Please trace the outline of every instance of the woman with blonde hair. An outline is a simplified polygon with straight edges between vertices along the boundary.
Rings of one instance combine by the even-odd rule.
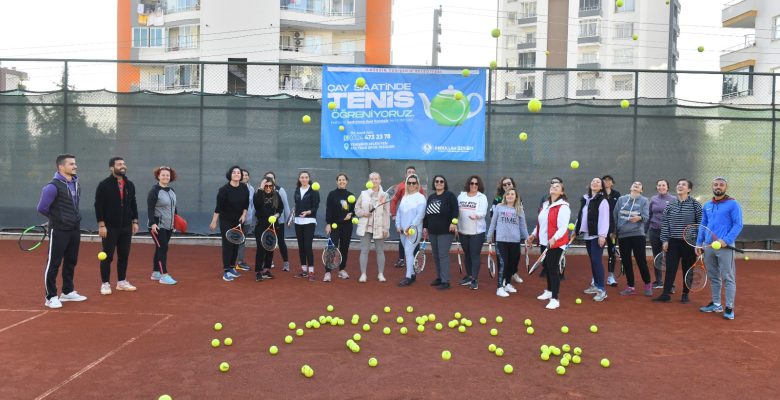
[[[390,215],[390,198],[384,191],[381,185],[381,175],[373,171],[368,177],[373,186],[361,192],[354,206],[354,211],[359,220],[356,231],[357,235],[361,237],[359,262],[361,273],[358,282],[362,283],[367,281],[367,271],[368,255],[372,238],[374,240],[378,271],[377,280],[385,283],[384,270],[385,259],[384,254],[384,241],[389,237]]]
[[[516,289],[511,283],[511,278],[517,271],[520,258],[521,244],[528,236],[526,222],[522,203],[515,189],[507,189],[503,195],[501,202],[495,206],[487,235],[488,243],[492,242],[493,233],[496,233],[496,243],[498,250],[499,262],[497,278],[498,287],[496,295],[500,297],[508,297],[510,293],[516,293]]]

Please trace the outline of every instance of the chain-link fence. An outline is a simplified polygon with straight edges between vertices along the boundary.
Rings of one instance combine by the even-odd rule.
[[[656,179],[690,178],[694,183],[694,196],[705,202],[710,196],[710,180],[718,174],[729,178],[729,193],[743,204],[746,229],[742,239],[761,240],[780,238],[780,216],[773,200],[778,193],[775,175],[776,153],[775,75],[769,74],[566,69],[498,69],[489,74],[485,160],[481,163],[447,161],[320,159],[321,65],[195,62],[133,62],[39,60],[35,66],[49,82],[22,82],[36,89],[0,92],[0,185],[0,227],[24,227],[40,220],[34,209],[42,186],[52,178],[55,155],[65,152],[76,154],[83,194],[84,229],[96,228],[91,207],[95,187],[108,173],[108,159],[116,154],[124,157],[129,165],[128,177],[136,183],[142,220],[146,218],[145,195],[154,182],[151,170],[160,165],[174,166],[179,178],[173,185],[178,195],[181,213],[188,218],[193,232],[207,233],[218,187],[225,183],[224,172],[235,163],[250,170],[254,185],[266,170],[275,170],[280,183],[291,193],[299,170],[306,168],[323,187],[320,219],[324,216],[324,198],[335,185],[336,173],[345,172],[351,179],[349,189],[358,194],[371,171],[380,172],[385,186],[401,181],[406,165],[415,165],[428,190],[433,174],[444,174],[457,194],[469,174],[478,174],[486,181],[486,195],[492,199],[501,176],[514,176],[532,222],[550,176],[562,177],[574,204],[593,176],[614,175],[617,190],[625,193],[633,180],[644,181],[645,196],[654,195]],[[674,97],[678,79],[696,77],[705,82],[702,91],[721,84],[721,102],[692,102]],[[115,75],[118,92],[89,78],[108,72]],[[540,113],[529,113],[526,102],[533,97],[544,101]],[[304,126],[301,115],[310,114],[315,122]],[[571,160],[579,160],[581,167],[575,170],[568,167]],[[517,139],[520,132],[528,133],[528,141]]]

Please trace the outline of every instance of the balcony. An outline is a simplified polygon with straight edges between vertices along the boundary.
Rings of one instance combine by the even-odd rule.
[[[521,91],[516,92],[515,95],[515,99],[527,99],[534,98],[534,94],[535,94],[534,88],[529,88]]]
[[[600,69],[601,67],[598,55],[592,56],[594,55],[584,55],[579,58],[577,65],[577,69],[593,70]]]
[[[535,25],[537,22],[537,15],[534,11],[533,13],[520,13],[518,14],[517,23],[519,25]]]
[[[736,0],[728,2],[722,12],[722,27],[745,28],[750,28],[755,29],[756,25],[757,7],[758,0]]]
[[[600,33],[595,33],[597,34],[590,34],[586,36],[582,36],[582,35],[578,37],[578,44],[601,44],[601,38]]]
[[[311,63],[334,64],[363,64],[365,61],[365,51],[344,51],[338,52],[312,51],[300,51],[303,50],[292,47],[284,46],[280,46],[280,51],[279,60],[283,63]]]
[[[537,41],[535,36],[530,38],[526,37],[527,38],[518,39],[517,46],[517,50],[534,49],[536,48]]]
[[[587,17],[602,16],[602,10],[601,6],[600,1],[589,1],[585,2],[581,1],[579,9],[579,17],[582,18]]]
[[[576,96],[600,96],[600,90],[598,89],[580,89],[576,90]]]
[[[748,66],[755,65],[759,53],[755,43],[755,39],[753,35],[746,35],[745,40],[742,44],[724,50],[720,57],[720,67],[722,71],[728,71]]]
[[[312,28],[322,28],[348,30],[355,30],[362,29],[364,23],[358,24],[355,15],[355,9],[354,5],[350,7],[343,5],[336,7],[334,3],[326,1],[321,3],[309,2],[306,4],[299,4],[295,2],[287,0],[282,0],[280,8],[281,9],[280,18],[282,26],[301,29]]]

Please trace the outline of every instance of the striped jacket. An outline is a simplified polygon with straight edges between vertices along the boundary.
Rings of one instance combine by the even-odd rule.
[[[676,199],[668,204],[664,210],[662,219],[660,240],[664,243],[668,242],[670,238],[682,239],[684,228],[690,224],[700,224],[702,217],[702,207],[700,203],[693,198],[689,196],[686,200],[682,201]]]

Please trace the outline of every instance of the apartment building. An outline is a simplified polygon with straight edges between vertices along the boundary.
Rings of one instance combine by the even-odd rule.
[[[722,11],[722,26],[729,28],[742,28],[753,29],[752,33],[745,35],[743,42],[735,46],[725,49],[720,57],[720,69],[724,72],[749,72],[780,73],[780,2],[773,0],[743,0],[727,2]],[[769,104],[772,100],[772,78],[767,76],[755,76],[731,74],[723,74],[722,98],[723,102]],[[775,85],[775,91],[780,91],[780,86]]]
[[[326,63],[365,64],[390,64],[390,42],[391,0],[118,0],[118,60],[144,61],[118,65],[118,91],[147,90],[159,92],[199,91],[202,80],[204,90],[209,93],[268,94],[283,92],[307,97],[318,96],[321,88],[321,69],[313,64]],[[199,66],[196,61],[273,62],[280,66],[212,65]],[[156,63],[152,61],[176,61],[176,63]]]
[[[638,83],[640,97],[665,98],[673,97],[677,77],[673,74],[656,74],[640,75],[640,81],[636,83],[634,74],[627,72],[599,72],[595,69],[675,69],[679,56],[676,45],[680,30],[678,21],[680,5],[678,0],[669,1],[623,0],[623,7],[617,7],[615,0],[501,0],[500,28],[503,35],[499,38],[498,65],[506,67],[541,68],[579,68],[583,72],[521,71],[516,75],[499,74],[497,98],[522,99],[534,98],[615,99],[632,98]]]
[[[0,92],[15,90],[21,85],[23,85],[24,81],[28,80],[28,74],[25,72],[17,70],[16,67],[7,68],[0,66]]]

